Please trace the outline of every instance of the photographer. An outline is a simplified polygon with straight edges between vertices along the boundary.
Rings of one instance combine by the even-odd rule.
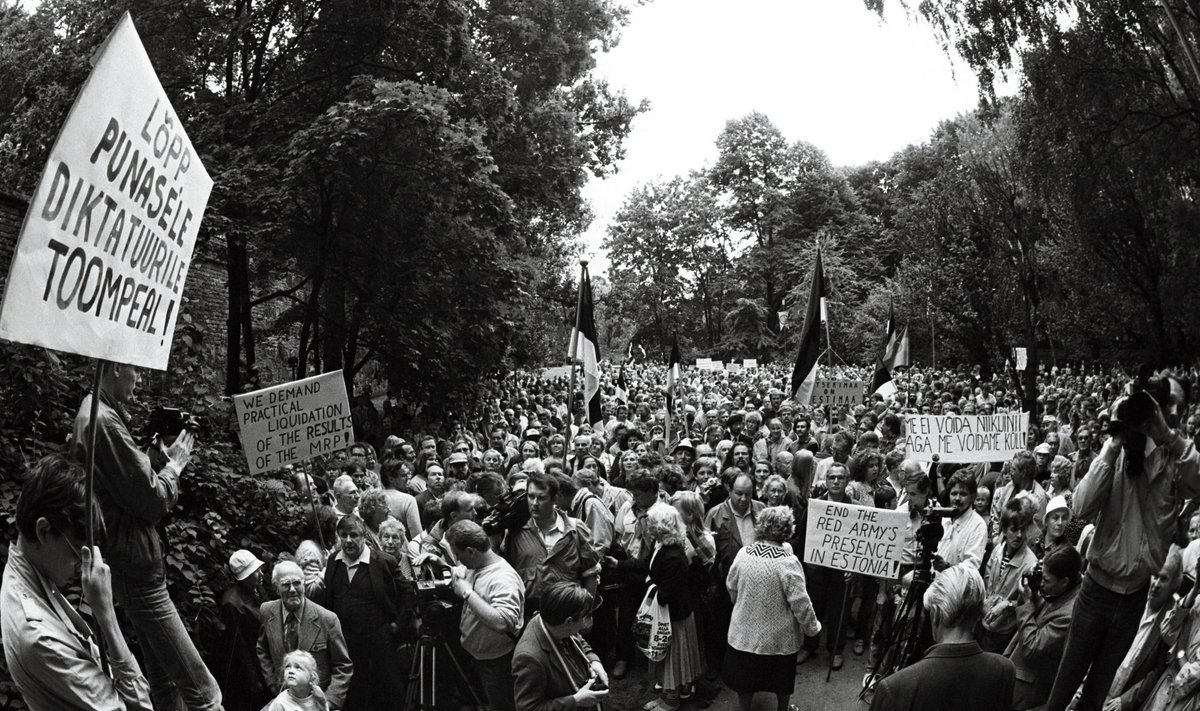
[[[1040,571],[1026,575],[1022,581],[1017,612],[1017,631],[1004,652],[1016,669],[1013,709],[1020,711],[1041,706],[1049,694],[1066,639],[1081,581],[1082,558],[1073,547],[1065,546],[1052,550],[1041,563]]]
[[[1109,438],[1075,491],[1072,507],[1075,517],[1095,521],[1095,533],[1088,551],[1086,572],[1062,661],[1046,707],[1051,711],[1064,711],[1086,676],[1078,708],[1083,711],[1099,710],[1118,667],[1134,639],[1147,597],[1151,575],[1161,568],[1175,533],[1177,506],[1200,493],[1200,458],[1192,441],[1182,437],[1168,422],[1165,408],[1174,421],[1180,409],[1187,409],[1179,382],[1163,377],[1135,383],[1136,392],[1113,403]]]
[[[514,651],[512,669],[517,707],[524,711],[562,711],[580,707],[589,708],[597,705],[607,696],[608,678],[601,662],[581,636],[590,629],[596,600],[592,594],[575,583],[559,582],[549,585],[542,597],[540,610],[528,623]]]
[[[166,590],[163,545],[155,526],[175,507],[179,491],[179,477],[189,463],[195,435],[183,428],[169,447],[155,432],[154,444],[166,462],[156,473],[148,453],[139,448],[130,432],[126,407],[131,404],[140,381],[139,369],[131,365],[106,362],[101,365],[98,411],[95,430],[94,491],[108,534],[106,549],[112,572],[112,589],[115,600],[132,624],[143,653],[152,698],[156,708],[176,708],[181,700],[189,711],[221,709],[221,690],[202,660]],[[70,451],[73,460],[86,464],[88,458],[91,394],[83,399],[74,422]]]
[[[447,534],[451,548],[463,567],[456,569],[452,584],[453,592],[464,601],[460,625],[462,647],[473,658],[489,707],[494,711],[515,711],[512,678],[512,655],[523,618],[524,584],[510,564],[493,551],[488,537],[481,527],[472,521],[459,521],[450,527]]]

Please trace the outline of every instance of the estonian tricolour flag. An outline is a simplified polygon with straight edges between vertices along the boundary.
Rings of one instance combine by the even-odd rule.
[[[810,403],[813,390],[818,374],[818,361],[820,354],[820,332],[826,311],[825,300],[827,295],[820,251],[818,250],[812,280],[812,284],[800,341],[800,347],[791,381],[791,397],[797,404],[806,405]]]
[[[570,351],[570,359],[581,361],[584,378],[584,391],[589,423],[595,426],[603,422],[601,403],[598,363],[600,359],[597,331],[595,323],[590,277],[585,264],[582,270],[579,299],[580,311],[577,316],[578,330],[573,336]]]

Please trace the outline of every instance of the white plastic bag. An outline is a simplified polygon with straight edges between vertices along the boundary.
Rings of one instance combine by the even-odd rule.
[[[635,642],[640,652],[652,661],[659,662],[666,658],[671,643],[672,629],[667,605],[657,602],[657,586],[650,585],[637,613],[634,623],[634,632]]]

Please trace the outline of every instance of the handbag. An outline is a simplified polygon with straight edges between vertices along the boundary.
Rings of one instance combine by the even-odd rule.
[[[648,588],[647,592],[639,608],[633,624],[634,640],[640,652],[653,662],[660,662],[667,656],[672,636],[672,629],[667,605],[657,602],[657,586],[652,584]]]

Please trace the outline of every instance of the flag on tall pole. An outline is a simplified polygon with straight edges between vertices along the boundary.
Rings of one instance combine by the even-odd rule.
[[[825,311],[825,301],[827,294],[820,250],[818,246],[808,304],[801,334],[799,352],[791,380],[791,397],[797,404],[806,405],[810,403],[813,390],[818,373],[818,361],[820,354],[820,333]]]
[[[629,403],[628,385],[625,374],[625,364],[621,364],[617,380],[615,396],[618,401],[627,404]]]
[[[576,319],[577,327],[573,332],[569,352],[569,358],[572,362],[579,361],[582,365],[584,380],[584,398],[587,408],[588,422],[594,426],[602,422],[602,414],[598,364],[600,359],[597,330],[595,323],[591,285],[586,261],[581,261],[580,293],[577,300],[578,310]]]
[[[889,312],[886,328],[886,339],[883,356],[876,360],[876,369],[872,379],[871,392],[881,394],[886,398],[895,395],[895,387],[892,383],[892,371],[896,368],[909,366],[909,344],[907,330],[907,326],[897,328],[894,312],[894,305],[889,302]]]
[[[675,342],[671,349],[667,373],[667,387],[666,399],[668,412],[674,415],[675,409],[676,390],[681,380],[681,357],[677,342]]]

